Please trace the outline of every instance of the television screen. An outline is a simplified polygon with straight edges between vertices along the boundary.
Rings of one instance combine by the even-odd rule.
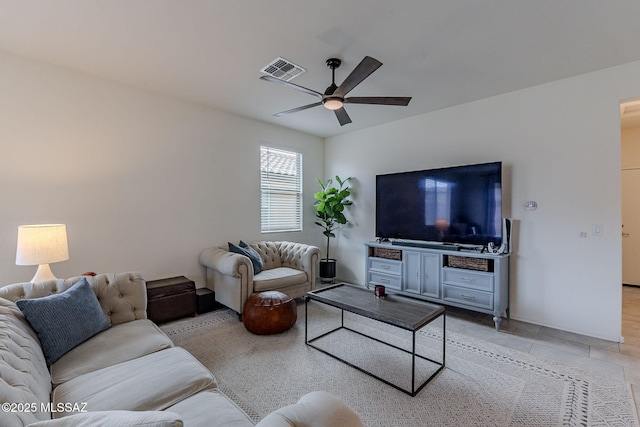
[[[500,246],[502,239],[502,197],[501,162],[488,163],[410,172],[376,175],[376,237],[383,239],[402,239],[478,245],[485,245],[491,242]]]

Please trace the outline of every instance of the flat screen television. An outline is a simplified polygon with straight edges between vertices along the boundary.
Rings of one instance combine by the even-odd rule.
[[[427,170],[376,175],[376,237],[383,240],[392,239],[474,245],[486,245],[491,241],[498,247],[502,242],[502,162],[487,163]]]

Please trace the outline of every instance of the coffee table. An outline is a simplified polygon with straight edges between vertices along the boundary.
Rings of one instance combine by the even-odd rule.
[[[328,355],[409,395],[414,396],[445,367],[445,329],[446,319],[445,310],[443,306],[392,295],[381,298],[375,298],[373,291],[353,285],[341,283],[333,286],[309,292],[305,295],[305,343],[310,346]],[[411,355],[411,389],[402,387],[346,360],[329,351],[313,344],[318,340],[343,330],[362,336]],[[345,325],[344,315],[345,311],[411,332],[412,339],[411,350],[408,350],[357,330]],[[340,326],[323,333],[313,338],[309,338],[309,302],[316,302],[340,309]],[[436,360],[416,353],[416,332],[440,317],[442,318],[442,341],[441,360]],[[423,383],[416,385],[416,358],[430,362],[437,368]],[[343,344],[348,347],[349,342]]]

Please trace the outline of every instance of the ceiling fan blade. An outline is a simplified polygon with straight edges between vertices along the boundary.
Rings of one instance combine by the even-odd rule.
[[[339,108],[341,109],[334,110],[336,116],[341,126],[343,126],[352,122],[349,116],[344,108]]]
[[[403,106],[407,106],[412,98],[410,97],[351,97],[343,99],[345,103],[362,104],[384,105]]]
[[[343,97],[382,65],[380,61],[368,56],[366,56],[351,73],[335,91],[333,94],[334,96]]]
[[[314,107],[321,105],[322,105],[322,102],[317,102],[310,104],[306,105],[292,109],[281,112],[274,114],[274,116],[279,117],[284,115],[301,111]]]
[[[321,99],[323,96],[323,94],[319,92],[297,85],[277,78],[270,76],[260,76],[260,79],[270,82],[279,84],[292,89],[317,97]]]

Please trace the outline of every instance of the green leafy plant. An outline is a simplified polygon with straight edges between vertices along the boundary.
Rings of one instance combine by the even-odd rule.
[[[347,185],[352,177],[341,180],[338,175],[334,177],[339,185],[338,187],[332,185],[333,181],[329,179],[325,182],[319,179],[317,181],[322,190],[314,194],[317,221],[315,223],[323,229],[323,234],[327,237],[326,256],[326,260],[329,261],[329,248],[330,238],[335,236],[334,232],[339,226],[347,224],[348,221],[344,214],[345,207],[353,204],[348,198],[351,194],[350,187]]]

